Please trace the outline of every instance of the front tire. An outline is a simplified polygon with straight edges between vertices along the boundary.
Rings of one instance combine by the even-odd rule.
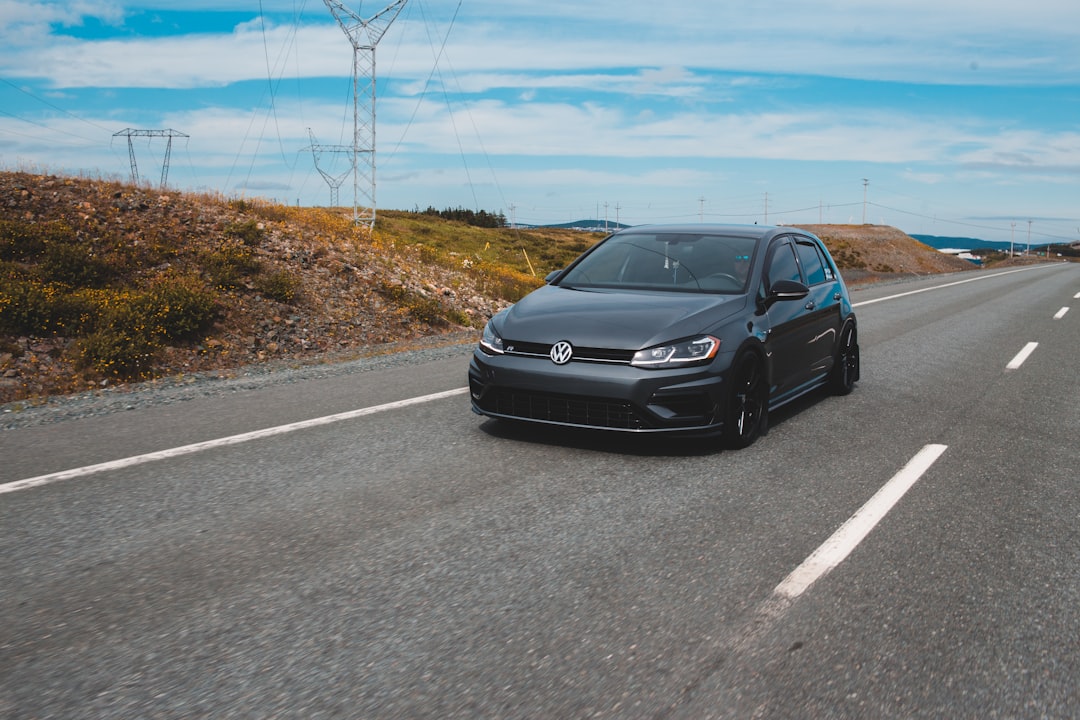
[[[854,322],[847,322],[842,329],[835,359],[829,382],[833,395],[846,395],[852,392],[855,382],[859,380],[860,372],[859,346],[857,340],[857,332]]]
[[[767,430],[768,398],[768,387],[761,359],[752,352],[747,352],[738,357],[733,367],[732,378],[724,426],[724,440],[727,447],[737,449],[748,447]]]

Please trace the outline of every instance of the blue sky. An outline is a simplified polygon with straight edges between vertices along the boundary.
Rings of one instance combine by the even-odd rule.
[[[1080,240],[1080,4],[1073,0],[890,0],[760,0],[755,3],[592,1],[409,0],[377,47],[377,206],[382,209],[462,207],[502,212],[520,223],[556,223],[596,216],[624,222],[886,223],[912,233],[958,235],[1036,243]],[[170,187],[313,205],[329,204],[330,187],[314,166],[309,129],[320,145],[348,145],[352,136],[352,47],[323,1],[311,0],[128,2],[121,0],[0,0],[0,168],[130,178],[127,140],[113,134],[128,128],[177,130],[190,136],[173,140],[168,180]],[[135,138],[134,149],[142,181],[158,184],[167,141],[160,138]],[[322,153],[319,166],[333,175],[348,171],[345,154]],[[344,3],[367,19],[391,2]],[[353,203],[351,174],[340,189],[341,205]]]

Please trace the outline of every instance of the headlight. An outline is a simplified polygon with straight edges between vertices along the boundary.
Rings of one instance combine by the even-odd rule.
[[[719,339],[711,336],[705,336],[694,339],[651,348],[636,352],[631,362],[633,366],[650,368],[681,367],[697,364],[703,364],[712,360],[718,352],[721,343]]]
[[[480,343],[481,350],[489,354],[493,354],[497,355],[505,352],[503,339],[493,330],[490,321],[485,326]]]

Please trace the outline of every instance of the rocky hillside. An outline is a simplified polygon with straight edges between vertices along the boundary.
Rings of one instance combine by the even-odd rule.
[[[374,232],[353,226],[350,211],[290,207],[253,201],[154,189],[108,180],[0,172],[0,403],[29,402],[52,395],[110,389],[132,381],[204,372],[233,373],[250,364],[329,362],[382,351],[389,344],[460,342],[474,338],[486,319],[537,285],[545,273],[562,266],[600,237],[567,230],[482,229],[417,213],[383,211]],[[87,340],[72,328],[100,326],[121,305],[145,305],[145,293],[171,282],[211,299],[212,312],[205,321],[192,319],[184,333],[159,332],[154,345],[122,373],[116,365],[88,360]],[[892,228],[811,226],[830,246],[848,280],[867,281],[885,277],[972,269],[968,263],[942,255]],[[25,305],[44,306],[50,331],[26,331]],[[157,308],[157,317],[177,308]]]
[[[918,241],[894,227],[866,225],[804,225],[799,226],[815,234],[825,242],[848,283],[869,282],[899,276],[934,274],[972,270],[973,264],[951,255],[944,254]]]
[[[214,319],[193,338],[165,343],[135,377],[79,365],[80,342],[59,326],[52,332],[0,332],[0,403],[112,386],[132,380],[209,371],[227,372],[254,362],[319,362],[375,351],[383,344],[474,337],[486,318],[541,282],[529,269],[530,257],[521,250],[529,242],[559,248],[559,253],[534,252],[530,261],[557,263],[582,251],[592,239],[565,230],[528,239],[407,213],[383,214],[374,233],[351,223],[351,211],[287,207],[251,201],[152,189],[113,181],[0,172],[0,328],[32,295],[40,304],[73,287],[79,302],[92,298],[99,312],[164,278],[193,278],[213,293]],[[98,282],[79,283],[92,274]],[[449,246],[459,237],[460,251]]]

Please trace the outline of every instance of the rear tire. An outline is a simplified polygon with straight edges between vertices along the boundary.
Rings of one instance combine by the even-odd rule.
[[[724,426],[724,441],[726,446],[733,449],[741,449],[750,445],[767,430],[768,401],[768,387],[761,359],[754,352],[746,352],[738,357],[733,366],[728,402]]]
[[[830,390],[836,395],[846,395],[852,392],[855,382],[859,380],[860,368],[859,347],[857,341],[857,331],[854,322],[849,322],[844,325],[840,335],[836,356],[829,380]]]

